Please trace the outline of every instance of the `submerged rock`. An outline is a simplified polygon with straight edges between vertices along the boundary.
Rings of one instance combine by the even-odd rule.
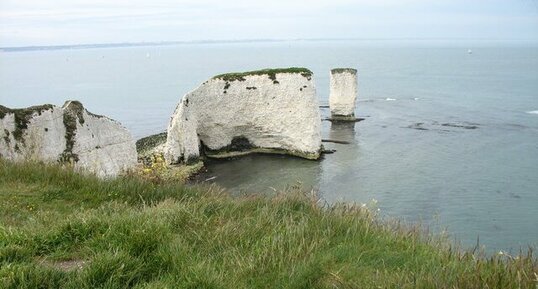
[[[331,114],[331,120],[344,121],[357,121],[354,114],[357,95],[357,70],[350,68],[337,68],[331,70],[330,77],[330,91],[329,102]]]
[[[213,77],[191,92],[187,93],[178,104],[170,122],[164,152],[168,163],[193,162],[203,153],[210,157],[230,157],[254,152],[265,153],[282,153],[312,159],[318,159],[321,151],[321,120],[311,71],[303,68],[291,68],[287,69],[271,69],[241,73],[224,74]]]
[[[88,171],[102,177],[116,175],[123,171],[134,167],[137,163],[137,155],[134,141],[128,131],[117,122],[106,117],[93,114],[87,111],[79,101],[67,101],[62,108],[48,104],[21,109],[11,109],[0,105],[0,156],[14,161],[31,160],[50,162],[71,163],[75,168]]]

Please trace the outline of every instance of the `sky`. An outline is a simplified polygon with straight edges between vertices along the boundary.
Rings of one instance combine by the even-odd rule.
[[[484,39],[538,41],[538,0],[304,0],[272,0],[266,1],[244,0],[22,0],[0,0],[0,47],[20,46],[136,42],[219,40],[268,39],[353,38],[363,39],[439,38]]]

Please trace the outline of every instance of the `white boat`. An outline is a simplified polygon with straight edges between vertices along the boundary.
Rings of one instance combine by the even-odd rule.
[[[472,54],[473,53],[471,49],[468,49],[467,53],[468,51],[468,54]]]

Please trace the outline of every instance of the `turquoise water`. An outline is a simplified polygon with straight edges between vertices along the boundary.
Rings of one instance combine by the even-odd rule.
[[[367,117],[364,121],[350,125],[339,125],[323,122],[323,137],[351,141],[348,145],[325,143],[326,148],[337,150],[318,162],[279,156],[249,156],[229,161],[210,162],[200,181],[208,178],[232,192],[271,192],[299,182],[306,189],[314,189],[326,202],[349,201],[368,203],[375,199],[382,215],[427,224],[435,231],[447,229],[452,238],[466,246],[474,246],[478,237],[488,251],[516,251],[529,245],[538,246],[538,113],[538,46],[484,43],[469,45],[341,41],[337,42],[296,42],[187,45],[119,48],[9,52],[0,53],[0,104],[16,107],[45,103],[62,104],[65,99],[80,99],[90,111],[117,119],[130,129],[136,138],[164,130],[175,105],[181,96],[214,74],[271,67],[303,66],[312,69],[321,104],[328,104],[328,71],[334,67],[356,67],[359,72],[359,99],[356,114]]]

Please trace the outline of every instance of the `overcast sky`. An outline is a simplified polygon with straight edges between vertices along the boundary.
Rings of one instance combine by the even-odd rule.
[[[244,0],[32,0],[0,0],[0,46],[52,45],[67,44],[124,42],[260,39],[331,38],[464,38],[472,39],[481,38],[512,39],[538,41],[538,0],[304,0],[270,0],[266,1]]]

